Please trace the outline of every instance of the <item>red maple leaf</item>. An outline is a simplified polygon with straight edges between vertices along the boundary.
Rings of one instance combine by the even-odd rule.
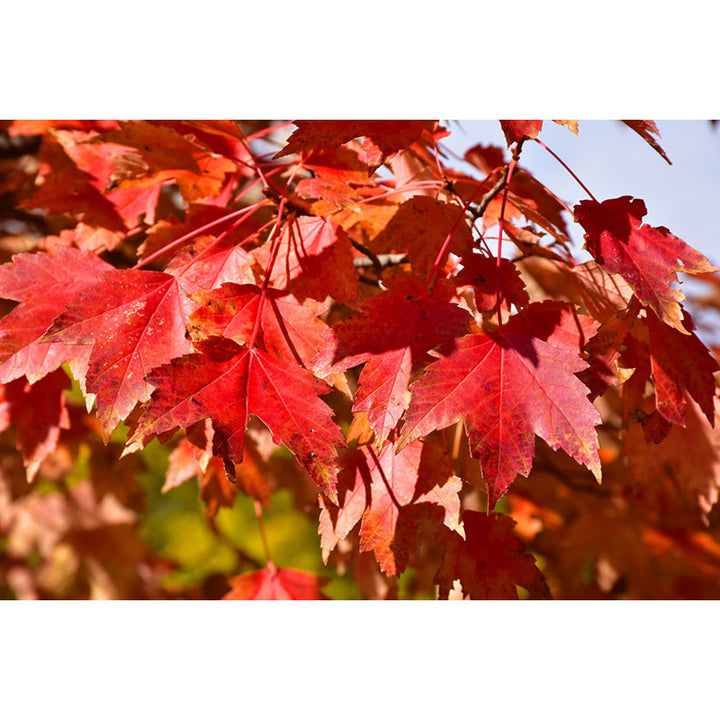
[[[267,566],[260,570],[230,578],[231,591],[224,596],[223,600],[316,600],[325,599],[321,591],[322,586],[327,583],[327,579],[306,571],[286,568],[277,568],[269,561]]]
[[[622,120],[622,122],[637,133],[670,164],[672,163],[662,148],[655,139],[653,135],[660,137],[659,131],[654,121],[650,120]]]
[[[313,370],[315,357],[323,346],[327,325],[317,317],[327,310],[325,305],[309,298],[301,303],[293,294],[269,288],[262,306],[260,339],[266,351],[290,363],[294,362]],[[250,341],[255,325],[262,295],[261,288],[251,284],[240,285],[225,282],[220,288],[210,291],[193,293],[192,298],[202,306],[190,316],[188,330],[193,341],[205,339],[213,335],[222,335],[242,344]]]
[[[464,160],[480,170],[484,175],[488,175],[494,170],[507,164],[505,152],[501,147],[494,145],[477,144],[468,149],[465,153]]]
[[[370,188],[376,187],[374,179],[368,176],[368,168],[366,163],[360,159],[362,149],[359,143],[352,143],[347,145],[336,145],[325,150],[313,150],[312,154],[304,159],[303,166],[309,170],[318,178],[344,184],[349,192],[353,189],[349,186],[366,186]]]
[[[657,412],[667,423],[685,426],[685,419],[688,395],[698,404],[710,423],[714,425],[714,400],[716,389],[714,374],[720,367],[715,359],[693,331],[694,326],[689,315],[683,311],[684,334],[660,321],[653,312],[647,311],[645,320],[638,318],[635,322],[632,335],[628,337],[622,359],[625,366],[637,368],[636,372],[646,378],[651,377],[655,387],[655,400]],[[665,425],[663,433],[667,432],[669,425]]]
[[[28,483],[32,481],[45,457],[55,449],[61,429],[69,429],[69,415],[67,410],[63,391],[70,388],[71,384],[67,375],[61,368],[31,385],[23,377],[0,387],[0,433],[11,425],[15,427],[17,434],[17,447],[22,453],[27,475]]]
[[[246,177],[254,177],[255,166],[244,134],[236,121],[232,120],[200,120],[172,121],[164,120],[163,125],[174,128],[182,135],[193,135],[216,154],[239,161],[240,165],[238,169],[241,174]]]
[[[239,488],[238,483],[228,478],[223,460],[197,447],[186,438],[182,438],[176,447],[170,454],[166,479],[162,489],[163,494],[182,484],[193,477],[197,477],[201,497],[205,505],[205,514],[211,518],[216,515],[220,507],[233,507]],[[210,427],[210,438],[212,438],[212,427]]]
[[[323,150],[333,149],[355,138],[366,137],[365,146],[369,170],[373,171],[391,155],[408,147],[419,138],[424,129],[431,133],[436,127],[436,121],[418,120],[298,120],[293,123],[298,127],[289,138],[285,147],[275,157],[280,157],[294,153],[318,149]]]
[[[594,261],[589,261],[570,268],[564,265],[560,265],[561,277],[570,299],[582,306],[592,317],[601,322],[605,322],[609,317],[626,310],[633,299],[634,294],[632,289],[622,277],[610,273]]]
[[[212,455],[208,455],[202,450],[194,445],[186,438],[181,438],[174,450],[169,455],[165,482],[160,492],[165,493],[181,485],[193,477],[198,476],[205,470]]]
[[[476,308],[481,311],[491,311],[496,309],[499,293],[502,299],[502,304],[509,309],[512,303],[519,309],[528,304],[529,298],[525,285],[515,264],[506,259],[501,258],[499,266],[496,258],[474,253],[462,259],[463,269],[454,277],[458,284],[466,284],[473,287]]]
[[[448,251],[461,256],[469,256],[473,247],[471,233],[468,225],[462,217],[462,208],[456,204],[444,202],[432,197],[418,195],[403,202],[386,226],[371,242],[370,247],[376,253],[397,253],[406,252],[413,270],[421,275],[431,269],[449,233],[453,232]]]
[[[565,330],[553,333],[552,344],[540,339],[533,329],[540,320],[547,324],[560,323],[555,303],[537,309],[530,305],[527,311],[513,317],[497,331],[489,334],[472,334],[455,341],[455,347],[444,357],[431,364],[420,378],[409,387],[413,394],[398,447],[403,447],[415,439],[464,419],[472,454],[480,459],[492,507],[519,474],[527,477],[531,469],[535,448],[535,434],[541,437],[554,449],[561,448],[577,461],[587,466],[599,480],[601,472],[596,427],[600,422],[600,415],[587,398],[588,388],[574,375],[587,367],[587,363],[579,357],[576,334]],[[540,325],[540,334],[550,340],[550,333]],[[532,323],[524,317],[529,312],[534,314]]]
[[[237,165],[233,160],[214,153],[191,134],[181,134],[171,127],[139,120],[119,122],[120,128],[103,134],[96,142],[121,146],[120,151],[114,159],[115,168],[111,179],[119,184],[119,189],[145,189],[157,186],[169,180],[175,181],[185,201],[190,202],[219,193],[227,174],[237,171]]]
[[[219,241],[211,236],[202,236],[193,240],[191,245],[176,255],[164,270],[168,273],[175,276],[183,290],[189,295],[197,290],[208,290],[219,287],[224,283],[254,283],[256,278],[253,270],[254,260],[252,255],[239,246],[225,239]]]
[[[628,308],[608,316],[590,339],[585,348],[589,367],[577,375],[591,391],[590,400],[601,396],[610,385],[619,385],[628,377],[631,371],[618,365],[618,358],[623,348],[624,341],[632,327],[640,307],[638,300],[634,297]]]
[[[99,226],[115,231],[124,229],[124,223],[117,210],[109,199],[102,194],[107,184],[112,167],[112,161],[108,159],[100,159],[107,166],[106,179],[95,176],[85,168],[79,168],[74,159],[70,158],[69,151],[80,141],[93,136],[89,133],[58,130],[51,130],[43,136],[40,153],[41,167],[36,182],[37,189],[31,196],[23,201],[22,206],[29,208],[43,208],[52,213],[66,213],[75,215],[88,224]]]
[[[446,300],[427,297],[421,284],[416,278],[401,276],[389,284],[387,292],[375,298],[368,298],[361,307],[361,313],[325,332],[325,346],[315,359],[315,367],[326,372],[340,372],[365,362],[359,378],[360,385],[353,408],[356,412],[365,411],[381,445],[387,438],[408,406],[410,399],[408,385],[412,372],[418,370],[429,358],[427,352],[453,337],[459,336],[466,332],[471,317],[467,312]]]
[[[369,446],[362,446],[344,458],[343,467],[338,477],[338,494],[340,505],[336,508],[321,497],[320,534],[324,562],[336,545],[348,535],[358,522],[362,521],[360,533],[360,552],[373,551],[382,571],[391,576],[401,574],[406,568],[410,553],[416,545],[420,521],[423,517],[434,518],[452,530],[459,530],[460,501],[458,495],[462,484],[461,480],[445,471],[447,458],[442,458],[442,449],[432,443],[422,443],[418,441],[397,452],[395,443],[388,443],[378,455]]]
[[[328,386],[305,369],[273,357],[261,349],[242,347],[227,338],[213,337],[197,344],[198,352],[178,358],[152,371],[147,380],[157,387],[150,401],[145,405],[129,443],[129,451],[142,447],[151,438],[211,418],[215,432],[214,453],[242,464],[245,444],[244,436],[249,414],[255,415],[269,427],[277,444],[284,443],[328,496],[335,498],[337,448],[345,443],[342,434],[332,419],[333,411],[317,397],[330,391]]]
[[[61,120],[40,120],[36,119],[28,120],[15,120],[10,123],[8,130],[10,135],[41,135],[51,128],[62,129],[74,129],[86,131],[94,130],[103,131],[118,128],[117,121],[108,119],[106,120],[74,120],[69,118]]]
[[[354,306],[359,296],[357,273],[354,267],[351,242],[346,232],[333,221],[320,217],[302,216],[285,224],[278,240],[279,248],[271,273],[271,282],[274,287],[292,292],[300,297],[310,297],[322,302],[329,296],[342,303]],[[253,254],[263,266],[267,266],[269,247],[265,245]]]
[[[51,250],[61,246],[73,246],[90,253],[97,253],[107,250],[112,250],[125,240],[125,231],[111,231],[102,227],[95,227],[79,222],[75,227],[63,230],[57,235],[46,235],[38,245],[39,249]]]
[[[535,138],[542,129],[543,120],[501,120],[500,123],[507,142],[508,147],[515,143],[520,141],[524,137]]]
[[[687,391],[682,391],[685,401],[683,426],[667,423],[660,438],[649,437],[645,427],[646,421],[660,414],[652,411],[654,400],[645,396],[645,378],[636,371],[625,386],[623,396],[626,419],[622,450],[629,476],[633,484],[633,501],[636,508],[647,504],[661,508],[661,515],[665,515],[671,524],[683,523],[682,514],[690,510],[696,520],[698,511],[706,527],[709,523],[707,517],[720,498],[720,424],[709,422],[700,406],[691,400]],[[720,412],[720,401],[716,397],[713,401],[713,418]]]
[[[100,282],[77,295],[68,304],[66,310],[57,317],[43,339],[49,341],[92,345],[88,367],[84,376],[86,392],[97,396],[98,416],[102,423],[106,441],[118,423],[125,419],[136,404],[149,398],[152,388],[144,378],[151,369],[187,351],[191,343],[183,336],[190,302],[182,296],[176,278],[165,273],[135,269],[107,271]]]
[[[716,392],[714,373],[720,369],[718,363],[692,330],[693,325],[689,315],[684,312],[684,328],[688,335],[683,334],[659,321],[653,313],[647,313],[652,374],[655,386],[658,412],[670,422],[684,426],[686,401],[682,391],[687,390],[688,394],[696,401],[712,426],[715,420],[714,399]]]
[[[40,154],[44,164],[38,179],[40,183],[35,193],[25,202],[25,206],[45,208],[54,213],[67,213],[81,217],[86,224],[113,231],[119,231],[137,226],[141,214],[145,216],[145,221],[149,224],[153,222],[160,191],[160,185],[125,188],[114,187],[115,161],[122,156],[124,150],[116,145],[103,143],[103,137],[94,132],[54,130],[44,136]]]
[[[319,177],[302,179],[295,188],[295,192],[303,199],[322,199],[332,204],[329,208],[334,209],[342,208],[353,210],[358,207],[357,202],[362,197],[346,183],[330,178]]]
[[[677,280],[677,271],[692,274],[711,272],[719,269],[708,262],[704,255],[690,247],[663,227],[654,227],[642,224],[642,219],[646,214],[646,206],[642,200],[624,196],[599,203],[593,200],[582,200],[573,210],[576,220],[584,227],[587,251],[609,271],[621,275],[633,289],[641,303],[652,308],[659,318],[682,333],[687,333],[682,323],[682,310],[679,303],[685,296],[671,284]]]
[[[510,517],[496,514],[486,514],[468,510],[463,513],[464,538],[456,533],[444,532],[441,538],[447,550],[434,580],[439,586],[439,596],[447,598],[457,580],[461,582],[463,594],[471,599],[482,600],[486,599],[501,600],[517,599],[517,585],[529,591],[531,599],[550,599],[551,595],[544,577],[536,565],[534,558],[513,531],[515,523]]]
[[[6,383],[23,376],[33,383],[57,368],[65,361],[75,359],[79,369],[87,362],[88,349],[62,343],[43,343],[39,342],[54,320],[77,295],[96,284],[102,276],[113,268],[95,255],[72,248],[61,247],[49,252],[15,255],[12,262],[0,266],[0,296],[18,301],[19,305],[0,320],[0,382]]]
[[[410,517],[404,516],[407,522],[403,523],[401,515],[404,507],[409,505],[414,495],[422,449],[422,443],[411,444],[401,452],[396,454],[394,444],[389,442],[377,456],[372,449],[366,449],[370,456],[370,500],[363,516],[360,537],[360,551],[373,551],[382,570],[389,575],[397,575],[404,571],[407,563],[409,551],[416,543],[417,528]]]

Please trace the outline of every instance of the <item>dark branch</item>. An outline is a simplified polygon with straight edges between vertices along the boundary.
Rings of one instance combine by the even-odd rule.
[[[504,188],[507,180],[508,168],[504,167],[500,178],[496,183],[481,199],[476,208],[475,208],[470,211],[474,220],[476,220],[483,216],[489,204]]]
[[[382,270],[382,268],[409,262],[408,258],[406,253],[398,253],[394,254],[383,254],[375,256],[372,258],[359,257],[353,259],[353,264],[356,268],[373,267],[377,270],[379,265]]]

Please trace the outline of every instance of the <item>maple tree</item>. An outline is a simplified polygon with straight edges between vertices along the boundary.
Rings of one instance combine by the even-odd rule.
[[[476,143],[466,151],[464,172],[443,144],[451,130],[434,121],[63,121],[4,121],[0,129],[0,296],[4,305],[0,328],[0,591],[3,597],[303,599],[340,598],[720,598],[720,437],[717,418],[717,348],[703,343],[697,310],[719,310],[717,267],[666,228],[647,225],[644,200],[627,195],[599,200],[542,141],[543,120],[500,120],[506,147]],[[526,144],[542,145],[578,181],[578,196],[565,203],[521,164]],[[653,121],[623,121],[669,163]],[[692,275],[708,294],[689,301],[677,286],[678,273]],[[580,261],[569,227],[580,226],[591,260]],[[557,121],[583,141],[577,121]]]

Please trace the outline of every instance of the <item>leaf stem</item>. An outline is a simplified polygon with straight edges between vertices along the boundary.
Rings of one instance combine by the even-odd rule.
[[[467,202],[464,203],[459,214],[448,233],[442,246],[436,257],[425,285],[425,292],[431,296],[435,281],[439,272],[440,264],[450,243],[452,236],[460,222],[466,215],[467,210],[483,187],[481,184],[475,191]]]
[[[269,191],[270,187],[268,181],[263,172],[260,168],[257,161],[254,156],[245,137],[239,141],[244,147],[252,161],[252,165],[243,161],[238,161],[242,164],[255,170],[265,189]]]
[[[502,304],[502,284],[501,279],[502,245],[504,225],[504,218],[507,198],[509,187],[513,172],[517,164],[517,160],[514,156],[509,165],[507,175],[507,180],[504,187],[499,223],[498,241],[496,257],[497,286],[496,312],[498,320],[498,327],[502,326],[501,302]]]
[[[278,230],[282,219],[286,198],[283,197],[280,201],[277,220],[266,242],[270,242],[270,254],[264,277],[258,306],[251,337],[248,344],[249,349],[254,348],[260,328],[261,323],[261,319],[271,275],[274,264],[277,257],[280,244],[277,240],[279,235]]]
[[[246,141],[251,141],[262,137],[275,131],[289,126],[293,124],[292,122],[284,122],[267,127],[245,136]]]
[[[441,188],[443,184],[441,181],[428,181],[418,181],[399,188],[395,188],[383,193],[355,201],[359,205],[388,197],[392,195],[411,192],[416,190],[433,188],[434,187]]]
[[[266,199],[252,205],[248,206],[217,219],[181,236],[162,248],[136,263],[134,269],[141,268],[169,250],[174,248],[186,241],[201,234],[206,231],[233,219],[252,212],[259,207],[267,205],[272,202]]]

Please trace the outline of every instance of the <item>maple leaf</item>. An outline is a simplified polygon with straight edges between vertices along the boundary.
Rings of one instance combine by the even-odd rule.
[[[361,520],[360,541],[360,552],[373,551],[382,571],[391,576],[401,574],[406,568],[410,553],[416,545],[420,523],[423,517],[437,520],[450,529],[459,532],[460,501],[458,496],[462,483],[460,479],[443,471],[447,458],[442,458],[442,449],[433,443],[423,443],[416,441],[397,453],[395,443],[388,443],[378,455],[369,447],[360,447],[345,457],[338,478],[338,495],[340,504],[337,508],[319,498],[321,510],[319,528],[324,563],[332,551]]]
[[[191,345],[184,335],[189,300],[183,298],[175,277],[162,272],[129,269],[107,271],[98,283],[77,295],[68,304],[66,310],[57,317],[43,337],[45,341],[84,344],[92,344],[88,367],[84,376],[87,393],[97,396],[98,414],[106,441],[117,424],[126,418],[136,404],[149,398],[152,388],[145,379],[149,370],[187,351]]]
[[[587,363],[579,358],[576,343],[577,333],[555,333],[552,345],[536,336],[525,316],[528,310],[551,326],[559,310],[551,303],[537,309],[530,305],[527,311],[513,317],[497,331],[489,334],[471,334],[457,340],[447,355],[428,366],[423,375],[409,387],[413,395],[400,438],[399,449],[415,439],[464,419],[472,454],[480,459],[492,507],[519,474],[527,476],[531,469],[536,435],[540,436],[554,449],[561,448],[577,461],[587,466],[599,481],[601,472],[596,427],[600,422],[600,415],[587,398],[588,388],[574,375],[587,367]]]
[[[175,128],[181,135],[189,135],[189,129],[198,140],[211,149],[215,153],[239,161],[240,165],[238,169],[241,175],[248,177],[255,177],[255,164],[250,152],[243,132],[235,120],[187,120],[174,122],[170,121],[164,121],[163,125]]]
[[[204,502],[206,515],[210,518],[214,518],[220,507],[233,507],[238,490],[238,485],[227,477],[222,459],[215,457],[194,445],[186,438],[182,438],[174,450],[170,453],[165,482],[161,491],[165,493],[192,478],[197,477],[200,490],[200,496]]]
[[[544,185],[537,180],[534,176],[524,169],[519,169],[513,175],[511,186],[508,190],[508,201],[524,214],[526,218],[551,233],[555,237],[565,237],[568,233],[563,213],[568,210],[566,205],[561,201]]]
[[[79,133],[58,133],[57,135],[65,151],[80,170],[87,174],[93,187],[102,192],[103,196],[112,204],[128,229],[138,226],[140,216],[144,216],[144,220],[148,225],[153,223],[161,189],[159,185],[127,188],[116,187],[114,176],[118,158],[123,154],[123,149],[112,144],[102,142],[103,138],[95,133]]]
[[[672,425],[667,431],[666,437],[660,442],[647,441],[640,423],[632,420],[627,423],[623,439],[623,454],[627,460],[627,468],[637,493],[640,488],[645,495],[644,499],[647,503],[653,495],[657,497],[656,503],[665,506],[670,498],[680,495],[691,508],[695,508],[707,526],[709,513],[716,504],[720,495],[720,431],[717,423],[708,421],[699,405],[689,399],[687,392],[682,392],[685,401],[684,414],[684,426]],[[712,405],[712,418],[720,411],[720,405],[715,398]],[[634,404],[631,397],[628,402]]]
[[[59,246],[69,246],[73,245],[84,251],[95,253],[115,249],[125,238],[125,233],[121,231],[112,231],[102,227],[95,227],[79,222],[75,227],[61,231],[58,236],[46,235],[38,245],[38,249],[51,250]]]
[[[42,120],[35,119],[31,120],[13,120],[8,129],[10,135],[41,135],[51,128],[60,129],[74,129],[86,131],[94,130],[103,131],[117,128],[117,121],[113,120],[74,120],[70,119],[56,120]]]
[[[524,137],[535,138],[542,129],[543,120],[501,120],[500,124],[506,139],[508,148],[515,143],[520,141]]]
[[[326,306],[311,299],[301,302],[294,296],[286,292],[270,288],[266,290],[260,319],[262,344],[268,352],[290,363],[296,362],[309,369],[314,369],[314,359],[323,346],[327,325],[317,317],[327,310]],[[241,344],[249,342],[252,336],[261,302],[262,290],[257,285],[226,283],[218,289],[193,293],[192,298],[201,305],[189,318],[188,331],[193,341],[206,339],[213,335],[223,335]]]
[[[552,120],[557,124],[565,126],[572,132],[576,135],[578,134],[578,120]]]
[[[206,505],[206,515],[213,518],[220,507],[232,507],[238,490],[259,501],[269,509],[271,489],[266,472],[267,468],[252,438],[245,446],[242,466],[226,466],[222,459],[214,457],[212,453],[214,429],[209,418],[187,430],[187,437],[181,438],[176,447],[170,454],[166,479],[161,491],[164,493],[182,484],[191,478],[197,476],[200,488],[200,495]]]
[[[360,386],[353,407],[356,412],[367,412],[369,421],[381,445],[396,425],[409,403],[408,383],[412,373],[420,368],[429,358],[427,352],[451,338],[464,334],[471,318],[467,312],[446,300],[427,297],[423,287],[416,278],[400,276],[389,283],[387,292],[375,298],[369,298],[361,305],[361,313],[325,331],[325,346],[315,358],[314,364],[319,373],[341,372],[362,363],[366,363],[359,377]]]
[[[165,269],[167,273],[175,276],[183,290],[188,295],[200,290],[208,290],[219,287],[224,283],[254,283],[256,279],[253,268],[254,262],[252,255],[226,239],[219,241],[211,236],[202,236],[193,240],[192,244],[176,254]]]
[[[228,477],[223,460],[216,457],[212,457],[207,467],[199,476],[200,496],[205,506],[205,514],[210,518],[215,518],[220,507],[233,508],[239,488],[237,482]]]
[[[468,510],[463,513],[463,524],[467,538],[445,531],[443,539],[446,549],[442,564],[436,575],[435,581],[439,586],[440,597],[448,597],[456,579],[461,582],[463,593],[475,600],[502,600],[517,599],[517,585],[529,591],[531,598],[550,599],[551,595],[544,577],[535,564],[534,558],[513,531],[516,523],[509,517],[496,514],[486,514]]]
[[[430,270],[448,234],[452,231],[452,238],[449,245],[449,252],[462,256],[468,256],[472,249],[472,238],[469,225],[461,219],[458,223],[458,218],[462,216],[462,208],[456,204],[443,202],[432,197],[422,196],[415,196],[401,204],[397,211],[384,228],[373,240],[370,246],[373,251],[378,253],[391,252],[407,252],[410,263],[414,271],[421,274]]]
[[[633,291],[623,278],[612,274],[593,261],[589,261],[570,268],[562,265],[561,270],[564,280],[571,286],[567,289],[574,295],[569,298],[583,306],[589,314],[597,320],[603,322],[612,316],[627,309],[633,298]]]
[[[396,454],[394,444],[387,444],[378,457],[370,448],[366,451],[371,456],[370,473],[370,501],[363,515],[360,537],[360,551],[373,551],[381,569],[387,574],[394,575],[402,573],[407,565],[409,550],[416,545],[417,528],[413,522],[402,524],[401,519],[402,509],[410,503],[414,494],[423,444],[417,443]]]
[[[353,256],[351,242],[345,231],[333,221],[320,217],[302,216],[285,224],[278,240],[279,247],[270,278],[273,287],[286,290],[302,297],[310,297],[322,302],[329,296],[342,303],[355,305],[359,296],[357,274],[353,264]],[[252,254],[266,267],[269,250],[266,244]]]
[[[24,202],[25,206],[45,208],[52,212],[80,215],[86,224],[112,231],[136,227],[142,214],[148,223],[152,223],[159,197],[160,186],[124,188],[113,187],[113,175],[115,171],[115,161],[122,155],[123,149],[111,144],[104,144],[96,132],[54,130],[44,136],[41,151],[44,167],[39,176],[39,187],[33,195]]]
[[[476,308],[481,311],[492,311],[496,309],[499,293],[503,303],[509,311],[511,303],[520,309],[529,303],[529,297],[517,266],[508,260],[501,257],[499,269],[497,259],[474,253],[462,259],[463,268],[454,278],[460,284],[466,284],[473,287]]]
[[[334,205],[336,210],[338,208],[343,208],[352,210],[358,207],[357,202],[361,197],[347,183],[338,181],[331,178],[305,178],[297,184],[295,191],[301,198],[308,199],[323,199]]]
[[[98,282],[101,276],[114,268],[94,255],[72,248],[61,247],[49,252],[15,255],[12,262],[0,266],[0,296],[18,301],[19,305],[0,320],[0,382],[6,383],[26,375],[31,384],[54,370],[67,360],[74,361],[74,370],[81,368],[87,361],[88,349],[75,347],[65,343],[40,343],[40,339],[73,298]]]
[[[31,196],[23,201],[22,206],[29,208],[42,208],[52,213],[71,213],[82,218],[88,224],[105,227],[110,230],[122,230],[124,226],[123,220],[110,200],[103,195],[104,186],[101,180],[77,166],[76,162],[68,154],[69,148],[74,147],[78,140],[86,139],[91,136],[87,133],[68,131],[52,130],[44,135],[40,151],[41,169],[36,181],[37,188]]]
[[[507,195],[508,207],[514,207],[518,214],[522,214],[530,221],[550,234],[561,244],[567,245],[569,241],[564,221],[560,213],[562,207],[557,199],[542,186],[531,188],[529,196],[524,196],[510,188]],[[498,212],[502,206],[499,196],[492,202],[499,202]],[[488,224],[484,216],[484,225],[489,226]],[[522,178],[524,173],[517,173]],[[506,216],[508,210],[506,206]],[[533,181],[538,185],[537,181]]]
[[[321,590],[322,586],[326,584],[328,580],[308,571],[284,568],[277,568],[269,561],[267,566],[260,570],[233,577],[228,580],[232,589],[221,599],[228,600],[315,600],[326,599]]]
[[[279,158],[293,153],[317,149],[324,150],[332,149],[358,137],[366,137],[365,147],[367,154],[370,173],[381,165],[389,156],[407,147],[417,140],[425,129],[431,133],[436,127],[436,121],[415,120],[298,120],[294,122],[297,128],[289,138],[285,147],[275,156]]]
[[[13,424],[17,432],[17,445],[23,456],[28,482],[32,481],[45,457],[53,451],[57,445],[60,429],[69,429],[69,417],[63,391],[72,387],[69,378],[61,368],[31,385],[23,377],[0,387],[0,433]]]
[[[585,383],[590,390],[590,399],[601,396],[611,384],[619,385],[627,379],[632,370],[621,367],[618,363],[625,339],[632,328],[639,309],[639,302],[635,297],[627,309],[611,315],[598,327],[597,331],[590,339],[585,348],[589,366],[585,371],[578,373],[578,377]]]
[[[212,455],[208,455],[202,450],[194,445],[186,438],[182,438],[168,457],[168,467],[165,481],[160,492],[165,493],[174,488],[178,487],[193,477],[200,475],[206,469]]]
[[[119,183],[119,189],[154,187],[168,180],[174,180],[185,201],[190,202],[218,193],[227,175],[236,171],[237,165],[233,160],[216,154],[195,140],[191,134],[183,135],[170,127],[139,120],[120,122],[120,129],[106,132],[98,142],[122,145],[120,156],[115,158],[115,169],[111,179]]]
[[[494,145],[486,145],[481,143],[473,146],[466,151],[464,156],[464,160],[480,170],[484,175],[488,175],[494,170],[507,164],[505,152],[501,147]]]
[[[633,327],[633,332],[626,342],[626,348],[622,354],[623,365],[630,368],[637,368],[636,373],[645,378],[651,377],[655,388],[655,401],[657,412],[668,423],[684,426],[687,403],[686,393],[698,404],[710,423],[714,424],[714,400],[716,389],[714,374],[720,367],[715,359],[695,334],[693,324],[689,315],[683,310],[684,334],[660,321],[653,312],[646,311],[646,319],[638,318]],[[661,434],[665,434],[670,426],[666,425]]]
[[[637,133],[666,160],[668,164],[673,165],[662,148],[655,139],[653,135],[660,137],[659,131],[654,121],[650,120],[622,120],[622,122]]]
[[[714,374],[720,367],[715,359],[694,333],[692,322],[688,314],[684,313],[684,330],[689,334],[683,334],[659,321],[653,313],[647,313],[647,318],[652,374],[655,387],[658,412],[671,423],[685,426],[685,411],[687,403],[683,394],[684,389],[696,401],[712,426],[715,420],[714,399],[716,392]]]
[[[337,145],[324,150],[315,149],[304,159],[303,167],[311,171],[317,178],[343,184],[351,191],[353,186],[364,186],[368,188],[375,188],[375,182],[373,178],[368,176],[368,165],[361,158],[363,151],[360,143],[348,143],[343,145]]]
[[[332,551],[340,541],[344,540],[360,521],[366,508],[369,497],[369,488],[371,481],[370,470],[372,459],[367,451],[359,448],[344,456],[337,476],[337,504],[328,503],[322,495],[317,496],[321,510],[318,529],[321,539],[322,559],[326,564]]]
[[[599,203],[593,200],[582,200],[573,210],[576,220],[584,227],[587,251],[609,271],[621,275],[633,289],[641,303],[652,308],[659,318],[682,333],[687,333],[682,324],[682,310],[679,303],[685,296],[681,291],[672,287],[672,282],[677,280],[676,270],[691,274],[711,272],[719,269],[709,263],[706,257],[662,227],[654,227],[642,224],[642,219],[646,214],[646,206],[642,200],[624,196]]]
[[[305,369],[273,357],[259,348],[242,347],[227,338],[214,337],[197,343],[198,352],[175,359],[151,372],[147,378],[156,388],[149,403],[145,405],[128,445],[128,452],[138,449],[152,438],[210,417],[215,431],[214,452],[237,463],[243,462],[245,430],[250,413],[256,416],[270,429],[277,444],[284,443],[328,496],[335,497],[337,448],[344,444],[342,433],[332,421],[332,410],[317,397],[330,391],[328,386]]]

